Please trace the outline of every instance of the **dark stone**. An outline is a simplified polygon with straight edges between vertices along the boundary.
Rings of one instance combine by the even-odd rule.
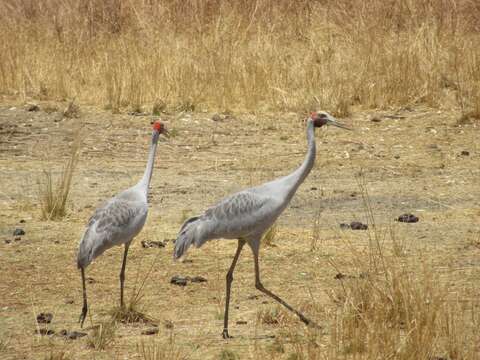
[[[25,231],[24,230],[20,228],[16,228],[13,233],[13,236],[21,236],[25,235]]]
[[[419,221],[419,218],[416,216],[412,214],[404,214],[400,216],[396,219],[398,222],[411,223],[415,223]]]
[[[341,273],[337,273],[334,278],[338,280],[340,280],[346,277],[347,276]]]
[[[27,221],[23,219],[22,219],[18,222],[20,223],[24,223]]]
[[[22,239],[20,238],[22,237],[18,236],[14,238],[15,241],[19,241]]]
[[[312,192],[313,191],[317,190],[317,187],[311,187]]]
[[[464,151],[461,152],[461,155],[464,156],[469,156],[470,155],[469,151],[464,150]]]
[[[350,225],[346,223],[342,223],[341,222],[340,227],[342,230],[350,229]]]
[[[193,283],[198,283],[207,282],[207,279],[201,276],[195,276],[190,279],[190,281]]]
[[[32,103],[28,103],[26,104],[25,105],[25,110],[31,112],[35,112],[40,110],[39,106],[36,104]]]
[[[143,248],[161,248],[165,247],[165,243],[161,241],[151,241],[145,240],[140,242]]]
[[[11,240],[9,239],[7,239],[3,241],[7,244],[11,243]]]
[[[87,283],[92,284],[96,283],[96,280],[95,279],[91,277],[87,277],[86,280]]]
[[[37,315],[36,320],[37,318],[37,323],[42,324],[47,324],[51,323],[52,319],[53,319],[53,315],[50,313],[41,313]]]
[[[157,327],[153,327],[142,331],[141,334],[144,335],[153,335],[158,334],[159,330]]]
[[[187,278],[176,275],[171,278],[170,283],[175,285],[182,286],[186,286],[187,284]]]
[[[239,325],[246,325],[247,323],[248,322],[243,320],[240,320],[236,321],[236,324]]]
[[[368,225],[364,224],[360,222],[351,222],[350,227],[353,230],[366,230],[368,229]]]
[[[71,331],[71,332],[64,329],[59,332],[59,335],[69,340],[75,340],[82,337],[87,336],[87,333],[75,331]]]
[[[45,335],[50,336],[55,334],[55,331],[51,329],[41,328],[36,330],[35,329],[34,333],[40,335],[44,336]]]

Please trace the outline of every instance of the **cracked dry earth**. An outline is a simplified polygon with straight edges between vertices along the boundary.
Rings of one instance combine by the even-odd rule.
[[[420,256],[431,264],[442,281],[451,285],[451,290],[464,299],[478,299],[480,292],[480,166],[479,123],[458,125],[459,112],[416,107],[392,112],[357,112],[342,120],[355,129],[350,132],[334,128],[317,129],[317,158],[314,168],[279,221],[273,245],[262,250],[261,267],[264,285],[285,298],[290,303],[307,311],[328,330],[328,310],[334,306],[329,296],[339,285],[329,258],[340,264],[349,262],[345,239],[358,248],[366,247],[366,232],[340,229],[339,223],[368,220],[359,183],[365,183],[377,226],[392,227],[405,244],[406,257]],[[81,308],[81,284],[75,261],[78,242],[87,219],[100,202],[136,182],[144,170],[150,135],[151,116],[115,115],[89,107],[81,107],[81,118],[74,119],[63,118],[58,112],[28,111],[12,103],[4,103],[0,108],[0,338],[5,346],[2,357],[36,359],[56,351],[63,351],[77,359],[140,358],[142,344],[152,341],[144,325],[118,325],[113,341],[102,352],[89,348],[85,337],[70,341],[60,337],[35,335],[37,313],[46,312],[54,314],[48,329],[80,331],[77,321]],[[206,113],[175,113],[161,116],[175,136],[159,143],[152,183],[150,211],[146,226],[131,248],[127,265],[126,287],[127,297],[138,288],[147,275],[141,301],[143,311],[157,321],[160,328],[154,339],[174,344],[180,358],[215,358],[226,346],[243,358],[251,358],[260,349],[270,343],[279,328],[258,320],[261,309],[274,306],[271,300],[254,289],[252,257],[248,250],[242,253],[233,283],[230,332],[235,338],[225,343],[221,338],[225,275],[237,245],[231,241],[212,241],[199,250],[190,251],[186,261],[174,263],[172,259],[172,242],[183,219],[199,212],[230,193],[290,172],[302,162],[306,148],[304,125],[300,114],[235,115],[225,118]],[[84,139],[79,162],[73,179],[68,216],[62,221],[40,221],[38,183],[44,170],[51,168],[57,175],[67,159],[75,131],[81,125]],[[87,269],[91,313],[86,322],[91,326],[108,317],[108,313],[118,301],[118,272],[120,268],[122,249],[116,248],[108,251]],[[169,283],[174,275],[204,277],[207,281],[178,286]],[[405,212],[420,217],[416,224],[395,223],[394,219]],[[141,241],[163,241],[166,247],[142,248]],[[315,251],[310,251],[316,220],[318,244]],[[26,233],[15,241],[12,235],[15,228],[22,228]],[[304,326],[293,319],[289,325],[301,332]]]

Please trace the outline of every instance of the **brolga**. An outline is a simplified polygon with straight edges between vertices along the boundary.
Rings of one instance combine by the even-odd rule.
[[[278,296],[263,286],[260,276],[259,261],[259,252],[260,242],[264,233],[270,228],[289,203],[298,188],[308,175],[314,164],[316,152],[314,128],[319,128],[325,125],[331,125],[346,129],[350,129],[339,122],[327,112],[320,111],[312,113],[306,122],[306,130],[308,145],[307,155],[300,167],[290,174],[280,178],[261,185],[238,192],[224,199],[214,206],[209,208],[201,215],[193,217],[185,221],[180,230],[175,243],[174,259],[180,258],[193,243],[198,248],[209,240],[221,238],[228,239],[239,239],[235,255],[226,276],[226,293],[223,338],[229,338],[228,326],[230,295],[234,270],[241,252],[245,244],[249,245],[253,253],[254,258],[255,288],[272,298],[297,315],[304,324],[316,326],[317,325]]]
[[[126,261],[130,244],[135,237],[142,229],[146,221],[148,210],[148,192],[154,165],[156,149],[160,134],[169,135],[163,123],[158,121],[153,124],[151,143],[146,168],[140,181],[132,187],[121,192],[97,208],[89,220],[80,243],[77,260],[77,265],[81,272],[83,295],[83,306],[79,321],[82,327],[88,311],[86,286],[85,269],[92,261],[108,249],[116,245],[124,245],[123,260],[120,273],[120,306],[124,308],[124,288]]]

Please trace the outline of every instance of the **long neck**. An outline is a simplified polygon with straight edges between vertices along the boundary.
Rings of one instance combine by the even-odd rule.
[[[142,178],[138,184],[139,188],[143,191],[145,195],[148,195],[148,191],[154,165],[156,150],[157,145],[158,141],[158,133],[153,132],[152,136],[152,140],[149,151],[147,164]]]
[[[295,193],[298,188],[303,182],[310,172],[314,164],[315,159],[316,155],[316,150],[314,130],[314,126],[312,121],[308,121],[307,126],[306,135],[307,133],[308,148],[306,156],[301,166],[292,173],[284,178],[288,189],[288,198],[291,198]]]

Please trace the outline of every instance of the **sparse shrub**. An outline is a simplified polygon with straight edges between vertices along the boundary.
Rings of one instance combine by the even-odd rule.
[[[87,345],[92,348],[96,350],[103,350],[109,346],[110,344],[114,342],[115,335],[116,329],[116,325],[115,321],[108,321],[102,322],[94,326],[93,329],[87,338]]]
[[[45,355],[44,360],[69,360],[72,358],[68,355],[63,351],[56,352],[52,351],[47,355]]]
[[[268,307],[260,309],[257,313],[257,320],[264,324],[271,325],[277,325],[283,322],[286,318],[285,313],[283,309],[279,308],[279,306],[276,306],[272,307]]]
[[[167,359],[176,360],[185,359],[187,358],[183,352],[179,349],[175,342],[175,338],[172,332],[168,338],[166,343],[157,341],[152,341],[151,343],[147,344],[143,341],[137,344],[137,351],[140,355],[141,359],[146,360],[162,360]]]
[[[63,115],[67,118],[79,118],[80,116],[80,107],[76,104],[75,103],[75,99],[73,99],[67,106],[63,112]]]
[[[231,350],[227,349],[223,349],[220,354],[218,359],[221,360],[236,360],[240,359],[239,355],[238,355],[234,352]]]
[[[38,196],[41,209],[41,217],[45,220],[55,220],[63,218],[66,214],[68,201],[70,193],[74,171],[78,161],[81,141],[79,130],[76,134],[70,150],[70,156],[66,162],[57,180],[55,180],[51,169],[43,171],[43,178],[38,180]]]
[[[152,114],[156,116],[160,115],[162,113],[166,110],[166,104],[163,100],[159,99],[156,99],[153,105],[152,110]]]

